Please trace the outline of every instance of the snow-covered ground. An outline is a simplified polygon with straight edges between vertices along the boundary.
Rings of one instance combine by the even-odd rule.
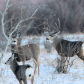
[[[34,78],[34,84],[84,84],[84,65],[83,61],[75,56],[71,58],[71,60],[76,59],[74,58],[78,58],[75,60],[73,65],[71,66],[73,67],[69,67],[68,70],[69,72],[66,74],[61,73],[59,74],[55,72],[56,60],[53,59],[57,59],[55,58],[59,57],[56,51],[52,48],[52,49],[51,53],[47,53],[47,52],[46,48],[45,50],[42,44],[45,40],[45,37],[41,37],[40,39],[40,43],[39,45],[41,49],[40,58],[39,56],[40,66],[40,76],[38,76],[38,69]],[[2,61],[2,69],[1,69],[2,71],[0,75],[0,84],[19,84],[18,80],[16,78],[10,69],[9,66],[7,66],[4,64],[7,59],[11,56],[11,53],[9,52],[5,54],[5,56]],[[73,37],[75,41],[75,38],[77,38],[77,40],[80,40],[81,37],[82,40],[84,36],[80,36],[80,37]],[[26,37],[26,40],[23,40],[22,45],[26,44],[29,40],[28,41]],[[71,40],[72,39],[71,37],[73,36],[68,36],[70,37],[66,37],[66,38]],[[29,82],[28,80],[28,84],[31,84],[30,80]],[[32,64],[31,61],[30,64]],[[31,39],[32,41],[32,38]]]

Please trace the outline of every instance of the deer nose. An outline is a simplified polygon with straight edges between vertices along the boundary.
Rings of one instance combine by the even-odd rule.
[[[15,40],[12,42],[17,42]]]
[[[49,38],[46,38],[46,40],[49,40]]]
[[[6,65],[6,62],[5,63]]]

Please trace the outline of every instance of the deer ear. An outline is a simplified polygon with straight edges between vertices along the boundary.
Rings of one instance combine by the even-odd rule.
[[[19,31],[17,34],[17,38],[18,38],[22,35],[21,34]]]
[[[59,35],[60,33],[60,31],[55,34],[55,35]]]

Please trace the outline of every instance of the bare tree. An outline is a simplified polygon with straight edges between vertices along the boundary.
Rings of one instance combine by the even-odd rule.
[[[0,62],[0,73],[1,71],[1,65],[3,57],[4,57],[9,45],[10,45],[11,41],[13,40],[12,35],[18,28],[20,28],[22,23],[31,19],[36,19],[34,16],[34,15],[38,10],[40,6],[33,12],[34,13],[30,15],[32,16],[26,18],[25,20],[25,18],[20,20],[16,25],[16,27],[15,25],[12,31],[8,33],[8,34],[7,36],[5,31],[6,27],[6,24],[11,21],[17,18],[18,17],[12,17],[11,19],[5,20],[6,14],[9,8],[15,4],[17,3],[17,1],[11,4],[9,4],[9,0],[7,0],[4,12],[1,12],[0,10],[1,20],[1,27],[4,38],[5,36],[6,41],[6,45],[4,49],[5,50],[0,49],[1,53]]]

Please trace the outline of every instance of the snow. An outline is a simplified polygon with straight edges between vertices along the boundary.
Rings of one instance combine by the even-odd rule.
[[[76,56],[70,58],[72,59],[69,60],[73,60],[76,59],[73,63],[72,67],[69,67],[68,69],[68,73],[65,74],[61,73],[59,74],[55,72],[56,64],[56,60],[55,60],[58,56],[59,58],[59,56],[55,50],[54,49],[53,47],[51,53],[47,53],[46,49],[42,46],[44,46],[43,43],[45,40],[46,42],[45,37],[39,37],[37,41],[37,42],[40,41],[40,44],[39,45],[41,49],[41,53],[39,58],[40,64],[40,76],[38,76],[38,68],[34,78],[34,84],[84,84],[84,62]],[[7,52],[5,55],[5,56],[2,61],[2,69],[1,69],[2,71],[0,75],[0,84],[19,84],[19,83],[15,76],[9,67],[10,66],[7,66],[4,64],[9,57],[11,56],[11,52]],[[64,39],[74,40],[75,40],[76,37],[76,40],[80,40],[80,38],[83,39],[84,36],[81,35],[81,37],[78,38],[77,36],[74,36],[73,39],[71,37],[73,36],[68,36]],[[20,45],[25,45],[29,42],[28,41],[33,39],[34,38],[28,39],[29,38],[25,38],[22,40],[22,44]],[[31,81],[28,80],[27,83],[30,84],[31,84]],[[33,63],[30,62],[26,62],[31,64]],[[33,65],[32,65],[33,67],[35,66]],[[37,40],[37,37],[36,38]]]

